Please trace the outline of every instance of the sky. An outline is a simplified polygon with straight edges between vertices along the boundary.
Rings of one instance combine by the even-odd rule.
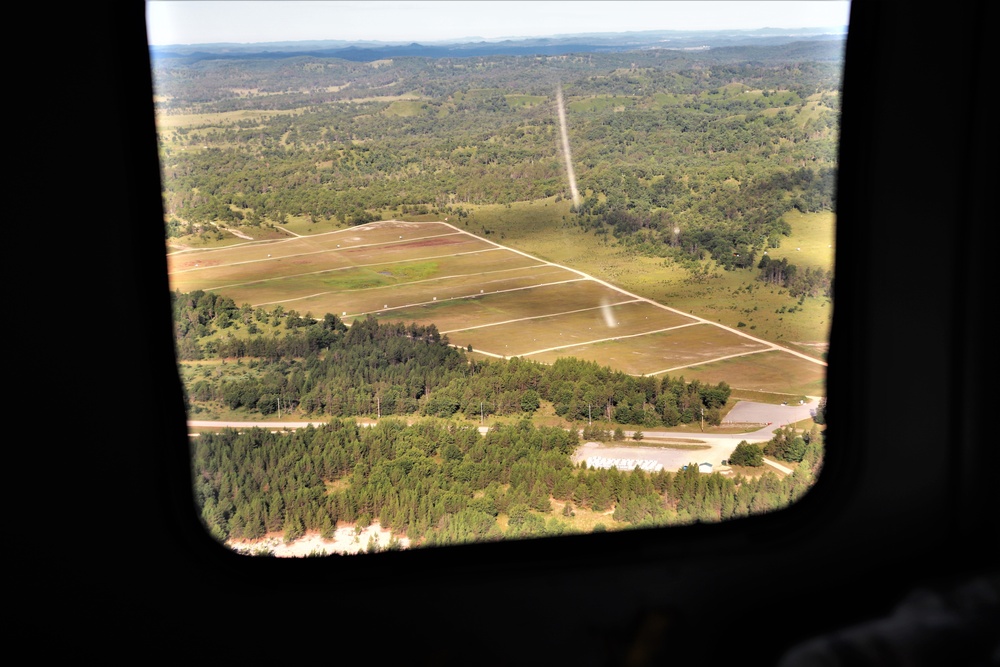
[[[593,32],[620,32],[650,30],[751,29],[761,28],[846,27],[851,3],[843,0],[711,0],[693,1],[671,0],[529,0],[465,1],[371,0],[367,1],[267,0],[147,0],[147,34],[151,45],[202,44],[224,42],[245,43],[314,40],[436,41],[476,37],[487,40]]]

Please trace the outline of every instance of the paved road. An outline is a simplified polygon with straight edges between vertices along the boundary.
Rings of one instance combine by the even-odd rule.
[[[578,448],[571,459],[576,463],[594,456],[617,459],[655,461],[663,465],[666,470],[674,471],[690,463],[710,463],[716,468],[729,458],[736,447],[742,440],[752,443],[768,442],[773,436],[773,431],[782,426],[809,418],[818,403],[818,399],[814,398],[812,403],[788,405],[777,405],[744,401],[738,402],[727,416],[727,421],[739,423],[762,423],[767,425],[755,431],[737,434],[674,432],[670,431],[643,431],[647,444],[643,445],[620,443],[601,444],[597,443],[587,443]],[[658,438],[686,441],[693,445],[703,445],[705,449],[681,449],[655,446],[648,440]],[[765,459],[765,463],[786,474],[792,470],[773,461]],[[631,439],[633,432],[627,431],[625,435]]]
[[[783,405],[776,405],[746,401],[739,401],[726,417],[727,421],[739,423],[766,423],[771,422],[772,424],[751,435],[756,435],[766,431],[768,440],[774,428],[810,418],[813,410],[817,407],[819,399],[814,397],[811,403]]]
[[[777,405],[743,401],[738,402],[726,417],[728,421],[740,423],[762,423],[767,425],[755,431],[740,434],[698,433],[670,431],[643,431],[646,444],[626,443],[584,443],[572,457],[575,463],[594,456],[609,458],[656,461],[672,472],[689,463],[710,463],[715,467],[720,466],[722,461],[729,458],[737,445],[742,441],[757,443],[770,441],[774,430],[782,426],[809,418],[818,401],[813,398],[813,402],[801,405]],[[209,427],[229,427],[239,429],[257,427],[275,430],[302,428],[311,425],[318,427],[324,425],[324,421],[291,422],[207,421],[189,420],[188,425],[192,430]],[[705,447],[698,449],[681,449],[656,446],[649,441],[658,438],[683,441],[687,444]],[[768,465],[787,473],[791,470],[776,462],[765,460]],[[625,431],[626,436],[631,438],[634,432]],[[488,427],[479,427],[480,432],[486,432]]]

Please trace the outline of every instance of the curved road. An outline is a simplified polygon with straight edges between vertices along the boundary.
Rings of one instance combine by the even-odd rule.
[[[594,456],[641,461],[654,461],[663,465],[666,470],[673,471],[691,463],[709,463],[716,467],[729,458],[737,445],[742,441],[753,443],[766,442],[772,438],[775,430],[783,426],[810,418],[818,402],[818,397],[809,397],[814,402],[792,405],[777,405],[745,401],[739,401],[727,415],[727,421],[738,423],[760,423],[768,424],[755,431],[735,434],[658,431],[643,431],[644,439],[684,440],[692,444],[704,445],[705,449],[681,449],[664,446],[618,443],[610,444],[586,443],[577,449],[572,458],[576,463]],[[766,464],[786,474],[792,472],[790,468],[765,458]],[[634,432],[625,432],[629,438]]]

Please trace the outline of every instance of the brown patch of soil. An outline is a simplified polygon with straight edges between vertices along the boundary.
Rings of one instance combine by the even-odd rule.
[[[406,243],[401,245],[405,247],[425,247],[447,245],[452,245],[462,243],[464,239],[444,238],[433,238],[431,239],[424,239]]]

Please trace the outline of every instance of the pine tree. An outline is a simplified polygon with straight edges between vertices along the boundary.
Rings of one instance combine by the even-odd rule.
[[[305,531],[304,525],[301,519],[297,514],[289,513],[286,517],[284,528],[284,534],[283,539],[285,543],[291,543],[303,536]]]

